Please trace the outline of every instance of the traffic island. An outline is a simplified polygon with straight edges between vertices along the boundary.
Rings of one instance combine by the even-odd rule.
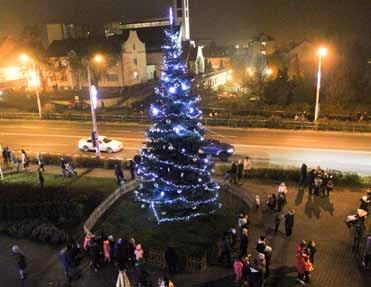
[[[220,248],[220,243],[224,233],[229,232],[230,228],[235,228],[237,216],[241,212],[247,212],[248,206],[237,197],[223,190],[220,193],[220,202],[222,206],[215,214],[207,217],[201,217],[188,222],[158,224],[150,211],[146,208],[142,208],[140,204],[135,201],[135,195],[131,193],[124,195],[98,223],[92,232],[98,233],[103,232],[107,235],[112,235],[116,238],[121,237],[125,239],[132,237],[144,247],[146,263],[162,268],[166,266],[164,255],[166,249],[169,245],[175,249],[178,259],[179,267],[182,271],[189,272],[198,272],[205,271],[210,264],[216,263]]]

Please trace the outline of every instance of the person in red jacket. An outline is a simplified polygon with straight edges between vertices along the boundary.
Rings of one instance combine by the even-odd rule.
[[[306,245],[306,243],[303,239],[297,246],[296,253],[296,268],[298,273],[297,282],[304,285],[305,284],[304,279],[305,266],[304,263],[304,249]]]

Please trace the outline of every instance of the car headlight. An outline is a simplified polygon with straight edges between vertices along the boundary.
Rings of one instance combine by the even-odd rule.
[[[233,154],[234,153],[234,149],[232,148],[231,148],[227,150],[228,153]]]

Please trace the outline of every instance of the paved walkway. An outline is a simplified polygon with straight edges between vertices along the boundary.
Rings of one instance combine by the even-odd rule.
[[[295,267],[295,247],[297,242],[303,239],[316,241],[318,250],[314,266],[315,270],[312,275],[312,286],[319,287],[356,287],[371,286],[371,279],[370,274],[364,273],[359,270],[356,262],[351,253],[351,239],[347,228],[344,223],[345,216],[358,206],[360,196],[363,194],[363,190],[342,189],[334,192],[329,198],[308,197],[307,193],[298,192],[295,186],[289,184],[288,204],[284,211],[295,207],[296,212],[294,232],[290,240],[286,239],[283,232],[283,224],[281,224],[280,232],[276,235],[272,235],[271,228],[273,224],[273,215],[269,210],[252,211],[251,216],[251,233],[249,249],[253,250],[258,236],[263,233],[267,234],[267,242],[273,247],[272,274],[267,286],[295,286],[296,271]],[[30,262],[29,270],[30,278],[27,286],[33,287],[54,286],[64,286],[63,270],[57,258],[57,249],[22,240],[16,240],[5,237],[0,237],[0,269],[4,286],[17,286],[17,279],[13,261],[9,254],[10,246],[15,242],[24,248]],[[232,273],[230,269],[213,266],[204,274],[182,274],[172,278],[176,287],[188,287],[193,286],[202,287],[223,287],[234,286]],[[96,274],[90,272],[86,262],[83,262],[84,274],[83,279],[73,283],[72,286],[81,286],[97,287],[114,286],[116,273],[112,267],[108,268]],[[244,194],[249,193],[254,196],[258,193],[263,199],[266,194],[275,192],[277,183],[250,180],[235,191]]]

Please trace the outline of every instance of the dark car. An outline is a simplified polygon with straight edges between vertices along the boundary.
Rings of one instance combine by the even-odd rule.
[[[229,144],[220,142],[220,141],[212,139],[210,139],[204,141],[204,145],[202,146],[201,151],[205,154],[213,156],[211,157],[216,157],[223,161],[228,161],[228,158],[232,155],[233,155],[235,150],[233,146]]]

